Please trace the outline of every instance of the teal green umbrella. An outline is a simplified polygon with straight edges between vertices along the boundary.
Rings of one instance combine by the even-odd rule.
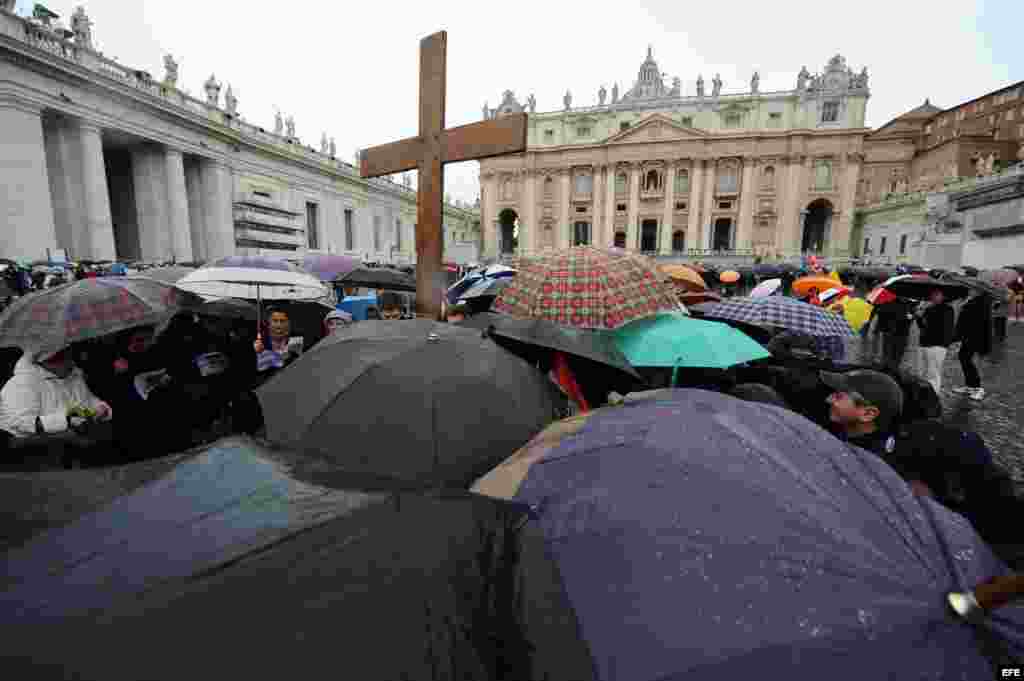
[[[687,316],[672,314],[663,314],[631,322],[613,333],[616,344],[632,365],[637,367],[710,368],[724,369],[742,363],[771,356],[765,348],[740,331],[723,323],[697,319]]]

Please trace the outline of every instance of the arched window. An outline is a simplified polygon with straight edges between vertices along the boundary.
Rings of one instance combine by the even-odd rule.
[[[689,193],[689,179],[688,170],[684,169],[678,169],[675,178],[674,193],[675,191],[676,196],[685,195]]]
[[[628,182],[626,174],[621,172],[617,173],[615,183],[615,190],[616,194],[627,194],[627,182]]]
[[[660,184],[660,180],[658,171],[652,169],[647,172],[645,176],[645,191],[655,191],[659,189]]]
[[[677,230],[673,232],[672,239],[672,248],[673,252],[681,252],[685,250],[685,232],[681,230]]]
[[[550,199],[554,198],[554,182],[551,177],[547,177],[544,182],[543,188],[544,198],[546,199]]]
[[[767,189],[771,189],[774,187],[775,175],[775,170],[773,166],[768,166],[763,170],[762,177],[762,188]]]
[[[620,248],[624,249],[626,246],[626,233],[622,231],[617,231],[614,236],[614,245],[616,248]]]

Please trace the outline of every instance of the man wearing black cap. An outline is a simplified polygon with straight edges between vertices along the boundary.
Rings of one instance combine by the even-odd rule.
[[[842,374],[820,371],[821,380],[834,391],[827,399],[830,409],[830,418],[836,429],[839,438],[884,457],[894,451],[896,441],[891,432],[902,410],[904,393],[897,382],[886,374],[871,370],[855,370]]]

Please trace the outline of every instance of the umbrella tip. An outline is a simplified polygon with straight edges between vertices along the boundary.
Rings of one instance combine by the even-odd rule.
[[[965,593],[952,592],[947,595],[947,601],[954,612],[962,618],[970,621],[975,619],[981,615],[981,608],[973,593],[969,592]]]

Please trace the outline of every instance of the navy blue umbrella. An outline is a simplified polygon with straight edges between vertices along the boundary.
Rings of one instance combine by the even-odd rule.
[[[797,414],[778,407],[699,390],[675,390],[623,406],[608,407],[552,425],[508,461],[477,481],[472,490],[530,504],[535,510],[602,678],[641,681],[765,678],[806,679],[990,679],[993,650],[1000,660],[1024,653],[1024,608],[1009,605],[975,626],[954,615],[946,600],[951,591],[965,591],[1009,571],[963,518],[927,499],[915,497],[900,477],[877,456],[844,443]]]

